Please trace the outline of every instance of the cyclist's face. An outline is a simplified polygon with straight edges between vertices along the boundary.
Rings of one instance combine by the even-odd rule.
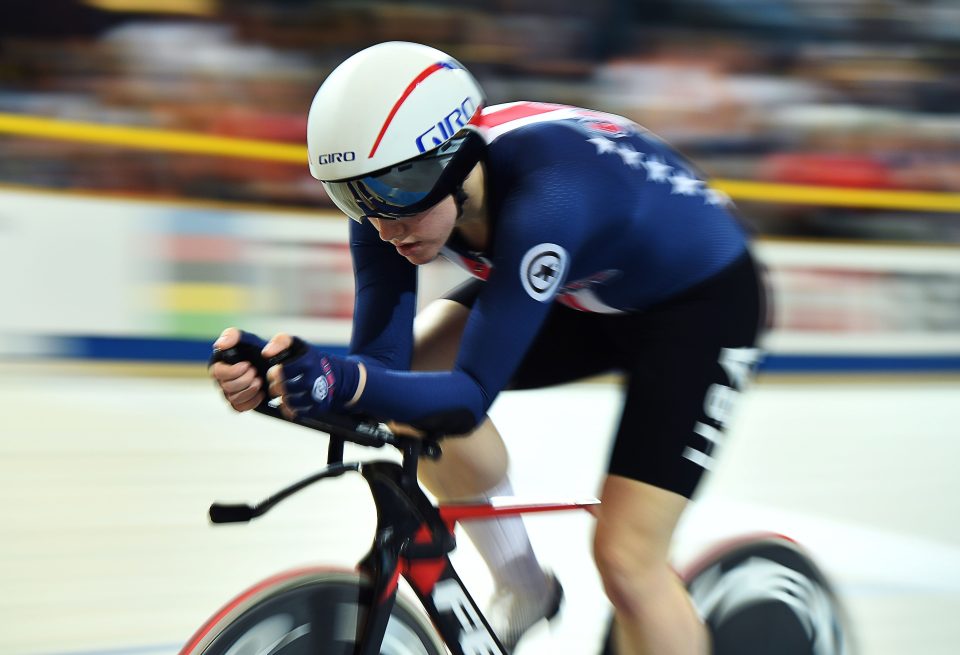
[[[379,233],[381,239],[393,243],[399,254],[415,265],[428,263],[437,257],[442,247],[448,240],[455,226],[457,211],[453,196],[449,196],[433,207],[408,218],[394,220],[373,218],[369,219]]]

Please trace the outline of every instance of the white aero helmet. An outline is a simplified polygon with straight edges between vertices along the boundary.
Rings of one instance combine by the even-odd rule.
[[[460,63],[441,51],[423,45],[406,42],[386,42],[364,49],[344,61],[326,78],[313,99],[308,118],[307,135],[310,173],[321,182],[334,203],[357,222],[367,215],[382,218],[402,218],[422,212],[452,193],[460,205],[463,200],[462,182],[483,155],[482,138],[467,125],[478,117],[485,100],[478,83]]]

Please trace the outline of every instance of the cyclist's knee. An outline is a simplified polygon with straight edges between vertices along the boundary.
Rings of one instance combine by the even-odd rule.
[[[436,461],[423,460],[420,465],[420,479],[434,495],[444,501],[473,499],[480,496],[502,483],[507,476],[508,458],[506,449],[495,427],[488,418],[467,438],[449,439],[444,442],[444,456]]]
[[[611,475],[606,479],[593,545],[595,561],[606,591],[612,603],[621,611],[632,612],[647,598],[654,598],[666,586],[675,584],[676,577],[668,562],[669,549],[675,525],[687,502],[683,497],[646,484]]]
[[[655,598],[658,590],[672,574],[665,554],[666,550],[661,544],[618,532],[613,528],[604,529],[599,525],[593,544],[595,562],[608,598],[618,610],[633,613],[644,598]]]

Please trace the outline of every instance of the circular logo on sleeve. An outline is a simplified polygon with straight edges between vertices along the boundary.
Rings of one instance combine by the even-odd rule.
[[[327,397],[329,390],[329,385],[325,376],[320,376],[315,380],[312,392],[313,398],[318,402],[323,402]]]
[[[520,277],[524,288],[531,297],[540,302],[547,302],[553,297],[563,281],[566,270],[568,258],[567,252],[561,247],[555,244],[545,243],[532,247],[523,257],[520,268]]]

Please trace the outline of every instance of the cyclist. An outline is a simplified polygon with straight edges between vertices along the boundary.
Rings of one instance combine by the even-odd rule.
[[[574,107],[525,102],[488,106],[475,79],[451,56],[419,44],[392,42],[373,46],[350,57],[329,75],[315,95],[307,122],[310,169],[336,205],[351,218],[350,243],[356,277],[356,303],[349,357],[339,357],[308,346],[302,355],[270,369],[265,390],[248,363],[213,365],[211,372],[235,410],[248,411],[269,398],[280,398],[288,415],[357,412],[466,438],[445,441],[444,458],[421,467],[422,483],[443,502],[509,494],[506,450],[486,412],[501,389],[550,386],[613,370],[626,375],[625,403],[602,489],[594,542],[595,561],[615,613],[613,635],[618,653],[692,654],[709,652],[709,636],[679,580],[667,563],[674,528],[705,470],[710,468],[732,405],[757,360],[756,342],[766,309],[746,230],[732,213],[728,198],[706,184],[689,162],[645,129],[622,117]],[[465,528],[491,569],[497,589],[490,621],[509,650],[532,624],[555,613],[562,593],[556,579],[539,566],[519,519],[475,523]],[[414,321],[418,267],[442,255],[465,267],[475,278],[426,307]],[[226,349],[242,338],[263,346],[263,355],[273,357],[291,346],[292,338],[283,333],[268,341],[230,327],[214,345]]]

